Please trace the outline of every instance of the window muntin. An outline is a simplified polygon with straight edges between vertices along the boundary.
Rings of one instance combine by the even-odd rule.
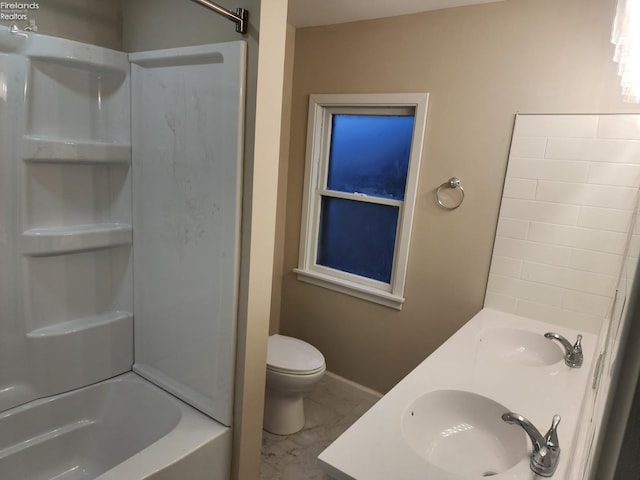
[[[299,280],[321,286],[398,309],[402,307],[412,221],[420,160],[425,131],[428,94],[329,94],[310,96],[310,103],[299,267],[295,269]],[[355,135],[361,139],[345,146],[339,141],[344,119],[351,120],[360,118],[373,118],[382,124],[395,117],[404,117],[404,139],[409,138],[409,152],[405,141],[402,148],[391,147],[383,142],[374,148],[369,146],[385,134],[380,128],[376,134]],[[389,147],[397,152],[395,158],[373,166],[363,160],[364,167],[357,162],[350,164],[341,157],[341,153],[350,149],[369,159]],[[384,253],[376,256],[375,261],[363,260],[359,255],[359,250]],[[373,241],[371,231],[367,234],[366,226],[376,231]],[[364,213],[352,214],[360,210],[369,214],[369,221]],[[344,215],[350,211],[351,218]],[[372,267],[368,262],[377,264]]]

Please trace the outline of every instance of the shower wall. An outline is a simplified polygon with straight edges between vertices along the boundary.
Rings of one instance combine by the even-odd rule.
[[[133,369],[227,426],[232,423],[239,274],[246,45],[243,41],[128,54],[40,34],[12,33],[0,26],[0,232],[0,403],[0,410],[103,380]],[[134,291],[136,353],[134,366]],[[134,230],[137,255],[132,253]]]
[[[240,247],[241,182],[246,42],[235,42],[161,50],[131,54],[133,180],[135,311],[135,371],[228,426],[232,421]]]
[[[0,228],[0,326],[2,330],[0,354],[0,409],[8,408],[32,399],[80,387],[129,370],[133,361],[132,316],[130,150],[128,61],[125,54],[88,45],[37,35],[10,34],[3,28],[0,33],[0,128],[3,148],[0,154],[1,201]]]

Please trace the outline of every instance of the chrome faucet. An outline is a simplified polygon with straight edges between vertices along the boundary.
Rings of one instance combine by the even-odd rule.
[[[545,477],[551,477],[557,468],[560,452],[560,448],[557,433],[557,428],[561,418],[559,415],[554,415],[551,427],[544,437],[540,433],[536,427],[531,422],[521,415],[509,412],[502,415],[503,421],[512,424],[516,424],[523,428],[531,440],[533,447],[533,451],[530,458],[530,467],[532,471],[538,475]]]
[[[582,339],[582,335],[578,335],[576,342],[573,346],[566,338],[559,334],[554,332],[549,332],[544,334],[545,338],[559,341],[563,346],[565,350],[565,362],[569,367],[578,368],[582,366],[583,360],[583,353],[581,343]]]

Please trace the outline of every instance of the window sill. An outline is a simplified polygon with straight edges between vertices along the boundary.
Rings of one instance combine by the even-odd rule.
[[[347,280],[341,279],[315,272],[303,270],[297,268],[293,270],[297,275],[298,280],[335,291],[398,310],[401,310],[405,299],[401,297],[369,287],[358,284]]]

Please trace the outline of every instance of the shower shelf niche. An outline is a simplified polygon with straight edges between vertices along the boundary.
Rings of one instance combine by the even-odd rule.
[[[132,240],[132,225],[115,223],[95,224],[63,227],[38,228],[25,231],[22,235],[22,242],[23,254],[27,256],[44,256],[64,254],[131,244]]]
[[[90,330],[107,326],[123,322],[132,322],[133,318],[132,313],[124,311],[112,311],[75,319],[51,325],[33,330],[27,334],[27,337],[32,339],[58,336],[84,332]]]
[[[21,149],[21,158],[27,162],[40,162],[90,164],[131,164],[131,144],[119,144],[111,142],[87,141],[30,135],[26,135],[23,139]]]
[[[127,311],[114,311],[81,317],[32,330],[25,335],[30,354],[34,361],[32,372],[35,383],[37,396],[44,397],[60,391],[75,389],[80,384],[89,384],[131,369],[133,345],[133,315]],[[61,368],[65,375],[60,375]]]
[[[71,45],[63,39],[49,37],[47,44],[40,44],[37,51],[27,49],[26,54],[31,60],[49,63],[77,69],[96,75],[119,75],[123,77],[129,72],[129,63],[126,57],[119,52],[86,44],[75,44]]]

